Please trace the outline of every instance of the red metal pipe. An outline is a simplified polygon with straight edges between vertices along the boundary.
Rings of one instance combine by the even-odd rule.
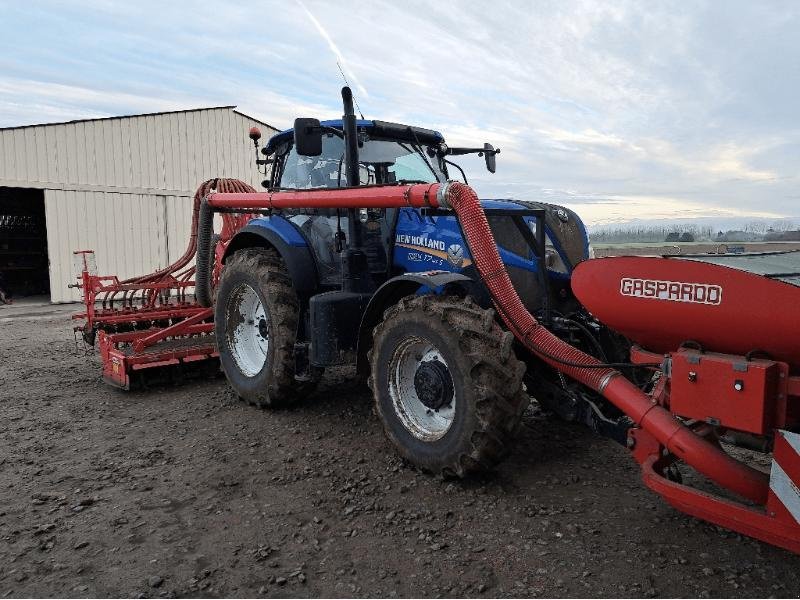
[[[436,194],[441,184],[416,184],[404,186],[395,185],[348,188],[251,193],[215,193],[208,196],[208,204],[214,208],[251,209],[316,208],[390,208],[408,206],[419,208],[430,207],[437,207]]]
[[[519,341],[548,364],[604,396],[674,454],[717,483],[750,500],[764,504],[768,494],[768,480],[767,475],[733,459],[720,449],[695,434],[618,372],[608,367],[598,367],[598,360],[561,340],[540,324],[523,305],[500,258],[495,241],[477,195],[469,186],[455,182],[443,187],[439,184],[419,184],[404,186],[369,187],[246,194],[212,194],[207,201],[212,207],[248,209],[281,208],[366,208],[414,207],[452,208],[457,215],[478,270],[502,319]]]

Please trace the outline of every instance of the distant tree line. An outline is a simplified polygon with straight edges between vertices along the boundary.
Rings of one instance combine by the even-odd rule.
[[[800,229],[794,223],[782,220],[771,223],[760,221],[754,221],[745,225],[740,229],[732,229],[724,230],[708,225],[701,226],[690,224],[604,227],[600,229],[590,231],[590,241],[600,244],[604,243],[661,242],[671,243],[684,242],[744,242],[767,241],[800,241]]]

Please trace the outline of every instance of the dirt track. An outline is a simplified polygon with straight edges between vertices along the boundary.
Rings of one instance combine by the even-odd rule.
[[[227,391],[223,378],[141,393],[119,393],[100,383],[97,357],[76,356],[66,310],[8,320],[0,308],[0,595],[9,596],[588,596],[800,596],[800,557],[680,515],[641,486],[634,464],[623,449],[584,430],[532,412],[514,455],[489,479],[450,483],[417,472],[397,459],[372,412],[370,395],[341,374],[327,375],[319,391],[295,411],[264,412],[240,404]]]

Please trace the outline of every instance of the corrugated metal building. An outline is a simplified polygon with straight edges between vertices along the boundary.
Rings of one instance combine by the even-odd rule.
[[[199,183],[212,177],[234,177],[259,188],[262,177],[256,170],[254,148],[248,137],[249,127],[258,126],[267,139],[276,129],[227,106],[192,110],[95,119],[0,129],[0,274],[14,293],[43,293],[48,286],[52,302],[78,301],[80,292],[66,287],[75,280],[72,251],[80,249],[95,249],[99,273],[128,277],[148,273],[180,257],[188,244],[192,197]]]

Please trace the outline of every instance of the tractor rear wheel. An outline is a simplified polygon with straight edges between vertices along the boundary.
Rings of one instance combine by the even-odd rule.
[[[317,380],[299,381],[295,379],[294,347],[298,322],[299,304],[291,279],[281,258],[274,250],[265,248],[250,248],[237,251],[227,260],[216,289],[215,316],[215,334],[222,367],[232,388],[246,402],[261,407],[277,407],[289,405],[311,391]]]
[[[371,372],[370,383],[376,402],[376,408],[388,436],[403,457],[424,470],[448,476],[465,476],[473,472],[489,470],[507,455],[520,423],[521,415],[530,400],[523,388],[524,364],[516,358],[513,349],[513,336],[498,325],[491,310],[483,310],[470,299],[429,295],[407,297],[387,310],[382,321],[374,330],[370,356]]]

